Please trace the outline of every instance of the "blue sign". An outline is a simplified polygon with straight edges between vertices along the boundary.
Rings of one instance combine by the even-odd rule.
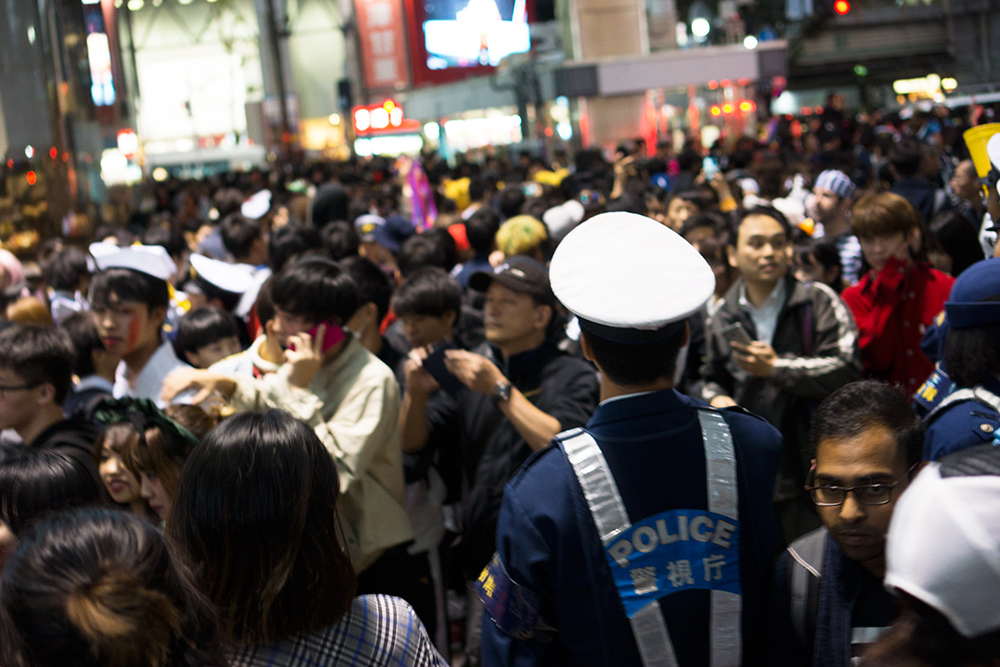
[[[695,589],[721,590],[741,595],[739,560],[739,522],[727,516],[702,510],[674,510],[658,514],[633,524],[606,547],[606,556],[626,612],[630,618],[649,603],[677,592]]]

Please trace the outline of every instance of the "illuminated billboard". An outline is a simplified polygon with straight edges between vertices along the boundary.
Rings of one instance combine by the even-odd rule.
[[[424,14],[422,28],[427,70],[439,70],[498,65],[502,59],[514,53],[523,53],[531,50],[526,0],[425,0],[423,4]]]

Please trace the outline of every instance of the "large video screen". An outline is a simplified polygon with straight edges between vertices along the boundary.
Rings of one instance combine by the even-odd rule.
[[[504,57],[514,53],[522,53],[530,50],[530,40],[526,6],[526,0],[426,0],[424,6],[426,19],[423,24],[424,39],[428,69],[437,70],[460,67],[497,66]]]

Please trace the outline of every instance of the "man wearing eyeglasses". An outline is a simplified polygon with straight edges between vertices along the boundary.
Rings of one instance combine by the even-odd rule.
[[[806,487],[824,526],[794,541],[777,561],[774,571],[770,664],[834,667],[855,664],[867,645],[874,642],[896,617],[897,603],[882,585],[885,572],[885,538],[897,499],[909,483],[921,458],[924,428],[901,395],[888,385],[871,380],[848,384],[825,399],[815,412],[809,437],[814,453]]]

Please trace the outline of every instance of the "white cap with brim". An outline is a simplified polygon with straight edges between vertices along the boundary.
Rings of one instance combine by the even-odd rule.
[[[114,268],[123,268],[133,270],[166,281],[176,272],[176,265],[164,247],[156,245],[134,245],[121,247],[108,243],[94,243],[89,246],[89,250],[94,259],[98,270],[104,270]]]
[[[255,283],[252,273],[252,267],[245,265],[237,265],[210,258],[196,253],[190,256],[190,264],[196,275],[206,282],[221,290],[235,294],[242,294],[254,287]]]
[[[907,593],[941,613],[956,630],[965,637],[974,637],[1000,629],[1000,534],[1000,475],[942,476],[940,464],[932,463],[927,466],[907,488],[896,504],[887,538],[885,587]]]
[[[256,220],[262,217],[269,211],[271,206],[272,194],[270,190],[265,189],[260,191],[253,195],[244,202],[241,207],[241,214],[247,218]]]
[[[664,340],[679,331],[685,319],[700,309],[715,291],[715,277],[711,268],[698,251],[679,235],[660,223],[645,216],[624,212],[611,212],[598,215],[574,228],[557,247],[550,265],[550,282],[556,296],[566,308],[578,316],[583,330],[617,342],[642,343]]]

